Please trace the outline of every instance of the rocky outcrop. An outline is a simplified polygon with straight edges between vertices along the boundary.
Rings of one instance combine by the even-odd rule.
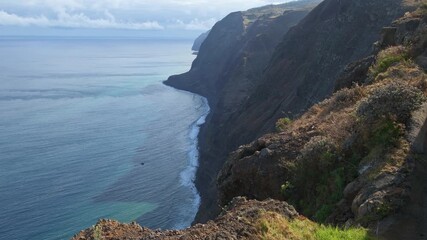
[[[208,32],[203,33],[198,37],[196,39],[193,44],[192,49],[193,51],[197,52],[199,51],[201,46],[205,40],[208,36],[210,32],[211,31],[206,31]]]
[[[220,130],[227,123],[231,115],[240,109],[242,104],[255,89],[262,80],[262,74],[278,44],[289,29],[297,24],[320,0],[306,0],[282,5],[273,5],[242,12],[236,12],[229,15],[214,26],[201,48],[197,57],[193,63],[191,70],[184,74],[170,77],[166,84],[177,88],[191,91],[207,97],[211,108],[211,113],[208,117],[207,122],[201,129],[199,136],[200,154],[200,166],[196,179],[196,185],[202,197],[202,204],[197,219],[198,221],[205,222],[219,212],[216,196],[216,177],[223,164],[226,155],[234,148],[241,144],[241,142],[230,145],[227,133]]]
[[[253,200],[249,201],[244,198],[236,198],[230,204],[222,213],[218,218],[205,224],[198,224],[190,228],[183,230],[175,230],[163,231],[144,228],[135,223],[127,224],[123,224],[115,221],[107,220],[101,220],[93,227],[83,231],[74,236],[73,240],[93,240],[102,239],[107,240],[120,239],[137,240],[142,239],[146,240],[165,239],[186,239],[190,240],[209,239],[260,239],[260,230],[257,226],[257,222],[262,217],[263,213],[269,212],[278,214],[286,219],[291,220],[300,216],[292,206],[286,203],[273,200],[268,200],[261,202]]]

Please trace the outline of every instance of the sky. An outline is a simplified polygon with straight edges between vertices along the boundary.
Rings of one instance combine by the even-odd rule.
[[[132,34],[147,32],[187,32],[200,33],[208,30],[218,21],[231,12],[265,5],[283,3],[291,0],[170,0],[0,0],[0,35],[43,34],[54,34],[65,35],[69,34],[98,33],[103,34],[110,32]]]

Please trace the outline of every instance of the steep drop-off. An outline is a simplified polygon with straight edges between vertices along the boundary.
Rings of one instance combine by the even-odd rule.
[[[376,45],[381,52],[373,56],[349,65],[336,83],[336,89],[341,88],[328,99],[311,107],[306,113],[294,120],[282,119],[278,121],[279,133],[267,135],[250,144],[241,147],[231,155],[220,174],[218,180],[221,204],[225,204],[238,195],[260,200],[268,198],[283,199],[293,204],[302,214],[318,221],[347,226],[360,224],[373,230],[379,236],[385,239],[426,239],[427,216],[424,210],[427,199],[426,183],[427,117],[427,78],[426,74],[427,26],[427,4],[423,7],[395,21],[392,26],[384,28],[382,38]]]
[[[197,175],[196,185],[202,196],[202,205],[196,220],[203,222],[212,217],[218,212],[217,201],[216,176],[227,158],[229,152],[261,135],[273,130],[277,119],[284,116],[295,117],[314,104],[330,95],[333,91],[336,78],[350,62],[366,57],[371,54],[374,42],[378,40],[382,27],[390,25],[393,20],[403,15],[411,7],[398,0],[324,0],[300,22],[299,21],[307,11],[287,11],[279,18],[266,18],[272,22],[266,26],[264,21],[256,21],[247,27],[248,19],[253,18],[251,12],[231,14],[214,27],[200,50],[199,55],[188,73],[170,78],[166,83],[175,87],[198,93],[208,98],[212,110],[207,122],[200,134],[200,165]],[[291,3],[292,8],[301,8],[300,4],[315,4],[316,2],[303,1]],[[260,34],[258,27],[265,32],[270,34]],[[291,16],[293,20],[287,20]]]
[[[198,55],[194,62],[190,71],[184,74],[170,77],[166,83],[177,88],[194,92],[207,97],[211,108],[211,113],[208,117],[207,122],[202,128],[199,136],[200,154],[200,167],[197,173],[196,185],[202,197],[202,203],[197,220],[204,222],[216,215],[219,211],[216,196],[216,177],[228,152],[238,145],[228,146],[229,135],[220,130],[228,122],[231,115],[236,112],[253,92],[258,84],[262,81],[262,74],[273,54],[276,47],[290,28],[294,26],[307,15],[310,11],[320,0],[305,0],[299,2],[268,6],[249,10],[245,12],[236,12],[229,15],[213,27],[208,37],[202,45]]]
[[[198,37],[196,39],[193,44],[192,49],[193,51],[197,52],[199,51],[201,46],[208,36],[210,32],[209,30],[208,32],[206,32],[202,34]]]

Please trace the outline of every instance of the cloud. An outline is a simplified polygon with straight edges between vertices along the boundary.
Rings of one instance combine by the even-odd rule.
[[[183,30],[206,30],[212,27],[216,22],[232,11],[245,10],[254,7],[275,3],[278,1],[273,0],[159,0],[72,0],[0,0],[0,25],[7,26],[32,26],[55,27],[78,28],[98,28],[131,29],[139,30],[150,29],[169,29],[173,28]],[[281,2],[287,2],[290,0],[284,0]]]
[[[105,18],[90,18],[82,13],[74,14],[70,14],[64,11],[62,11],[57,14],[57,18],[53,19],[48,19],[46,16],[42,15],[35,17],[23,17],[0,10],[0,25],[7,26],[26,26],[49,27],[79,28],[87,28],[110,29],[121,29],[144,30],[163,29],[165,28],[155,21],[139,22],[126,22],[116,21],[115,17],[108,12],[105,12]]]
[[[196,18],[196,19],[191,20],[190,22],[185,22],[181,20],[176,20],[175,23],[171,24],[168,25],[167,28],[174,29],[193,30],[200,30],[205,31],[210,29],[217,21],[217,19],[213,18],[205,20],[200,20]]]

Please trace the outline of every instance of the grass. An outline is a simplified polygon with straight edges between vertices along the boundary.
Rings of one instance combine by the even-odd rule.
[[[297,218],[293,220],[289,220],[276,213],[268,212],[263,213],[256,226],[259,232],[260,239],[267,240],[274,240],[278,239],[287,240],[370,240],[374,239],[370,237],[367,230],[363,228],[354,228],[344,229],[318,224],[302,217]]]
[[[279,119],[276,123],[276,130],[279,132],[285,131],[292,122],[293,121],[289,118],[283,118]]]
[[[370,69],[370,71],[371,75],[375,78],[381,73],[383,73],[387,71],[389,67],[395,64],[403,61],[408,60],[409,56],[406,49],[405,48],[401,46],[396,46],[398,47],[391,47],[386,49],[382,51],[378,54],[376,62]]]
[[[360,228],[353,228],[345,230],[336,227],[324,226],[323,225],[319,227],[315,233],[316,238],[314,239],[321,240],[369,240],[374,238],[369,237],[367,231],[367,230]]]

